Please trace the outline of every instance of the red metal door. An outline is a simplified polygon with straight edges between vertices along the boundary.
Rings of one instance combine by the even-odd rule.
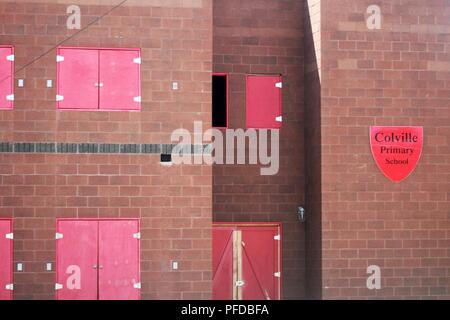
[[[280,242],[275,237],[279,235],[279,231],[277,227],[241,227],[242,235],[242,280],[244,283],[242,291],[242,296],[243,300],[276,300],[280,299],[280,276],[279,249]]]
[[[0,219],[0,300],[8,300],[12,299],[12,291],[8,287],[13,283],[12,258],[12,253],[13,241],[10,235],[12,232],[12,221],[8,219]]]
[[[0,109],[13,109],[13,97],[14,71],[14,63],[12,58],[13,52],[13,47],[0,47]]]
[[[233,277],[233,227],[217,227],[213,229],[213,253],[212,257],[213,263],[213,300],[229,300],[233,299],[233,283],[232,285]]]
[[[99,300],[138,300],[140,296],[139,238],[139,220],[115,220],[111,221],[99,221]]]
[[[282,76],[262,76],[250,75],[247,76],[246,93],[246,118],[247,128],[267,129],[280,128],[282,124],[282,95],[281,91],[282,83]]]
[[[100,95],[100,109],[111,110],[140,110],[140,54],[139,50],[100,50],[100,78],[101,82]]]
[[[57,262],[57,286],[60,285],[57,291],[57,299],[64,300],[94,300],[98,299],[97,279],[98,253],[98,221],[74,220],[60,220],[57,224]]]
[[[281,300],[281,226],[277,224],[241,223],[243,224],[216,224],[213,229],[213,299],[218,300]]]
[[[58,80],[58,98],[58,109],[99,109],[99,103],[99,54],[98,50],[92,49],[58,48],[58,66],[57,70]]]

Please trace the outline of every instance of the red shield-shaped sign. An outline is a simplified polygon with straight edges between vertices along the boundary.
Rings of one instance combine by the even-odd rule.
[[[399,182],[407,178],[415,169],[420,159],[423,147],[423,127],[381,127],[377,126],[370,129],[371,150],[377,164],[381,171],[390,179],[395,182]]]

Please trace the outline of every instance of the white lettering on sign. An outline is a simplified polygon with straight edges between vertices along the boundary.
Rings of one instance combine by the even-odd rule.
[[[367,13],[371,15],[367,18],[367,28],[370,30],[380,30],[381,28],[381,8],[377,5],[372,5],[367,8]]]
[[[70,5],[67,9],[67,14],[72,14],[68,17],[67,22],[67,29],[71,30],[72,29],[81,29],[81,10],[79,6],[75,5]]]
[[[279,130],[257,129],[226,129],[225,131],[217,129],[209,129],[203,132],[203,122],[199,121],[195,121],[193,134],[188,129],[181,128],[174,130],[171,136],[171,141],[176,144],[172,151],[172,160],[175,165],[188,164],[186,165],[199,164],[225,164],[252,165],[260,164],[262,166],[260,170],[261,175],[266,176],[276,175],[279,171],[279,152],[280,148],[279,143]],[[191,146],[193,140],[195,146],[200,146],[201,150],[196,154],[191,154]],[[212,141],[211,148],[209,153],[203,145],[208,141]]]
[[[81,270],[79,266],[75,265],[72,265],[67,268],[66,273],[66,274],[70,274],[70,275],[67,280],[66,285],[69,290],[80,290],[81,288]]]
[[[367,267],[367,274],[371,274],[370,275],[367,280],[367,288],[370,290],[380,290],[381,288],[381,268],[378,266],[374,265]]]

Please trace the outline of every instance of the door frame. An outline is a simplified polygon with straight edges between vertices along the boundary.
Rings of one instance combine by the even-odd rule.
[[[138,224],[138,229],[141,233],[141,218],[57,218],[55,227],[56,233],[58,230],[58,223],[65,221],[91,221],[95,222],[106,221],[136,221]],[[138,269],[139,279],[142,284],[141,273],[141,241],[138,241],[138,259],[139,257],[138,265]],[[58,255],[57,246],[55,246],[55,274],[54,278],[56,284],[58,281]],[[57,291],[55,289],[55,300],[58,300]],[[139,301],[141,298],[141,291],[139,288]]]
[[[282,222],[213,222],[212,226],[213,230],[216,227],[232,227],[236,228],[249,227],[274,227],[278,228],[279,234],[281,236],[281,240],[279,241],[278,250],[278,262],[279,270],[281,273],[281,277],[277,279],[279,284],[278,288],[279,300],[283,300],[283,280],[282,282],[283,276],[282,251],[283,245],[282,247],[283,237]],[[211,263],[212,265],[212,260]]]

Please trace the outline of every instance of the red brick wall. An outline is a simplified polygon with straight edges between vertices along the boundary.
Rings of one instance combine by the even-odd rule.
[[[321,45],[321,0],[310,0],[305,2],[305,47],[304,49],[305,55],[305,168],[306,186],[305,191],[306,203],[306,290],[308,299],[317,299],[321,298],[321,294],[322,284],[321,279],[322,273],[321,258],[322,254],[321,241],[322,230],[321,221],[322,209],[321,194],[322,190],[321,181],[321,133],[320,129],[321,121],[321,100],[320,69],[321,55],[320,51]]]
[[[450,14],[448,1],[415,0],[411,1],[322,0],[322,125],[322,193],[323,297],[327,299],[338,298],[423,298],[450,299],[450,193],[450,108],[450,63]],[[397,184],[388,181],[378,169],[371,155],[369,144],[369,125],[424,126],[425,133],[424,152],[416,171],[404,182]],[[366,28],[365,13],[370,4],[379,4],[382,10],[382,29],[370,31]],[[366,286],[366,270],[369,265],[379,265],[382,272],[382,290],[369,291]]]
[[[253,73],[260,74],[282,74],[284,78],[283,101],[283,113],[284,123],[280,133],[280,172],[274,176],[260,176],[260,166],[235,166],[231,165],[215,166],[213,170],[214,182],[214,216],[216,221],[283,221],[283,282],[285,299],[304,298],[305,292],[304,225],[300,223],[297,217],[297,207],[304,204],[304,152],[303,117],[303,1],[279,1],[265,0],[249,1],[227,0],[214,0],[214,72],[225,72],[229,74],[229,128],[245,128],[245,75]]]
[[[59,217],[138,217],[142,219],[141,264],[144,299],[209,299],[211,295],[211,266],[212,168],[208,166],[176,166],[169,168],[160,166],[158,155],[0,154],[0,217],[14,217],[15,235],[14,261],[24,263],[24,272],[15,272],[15,299],[50,299],[54,297],[55,273],[44,271],[45,262],[55,262],[55,219]],[[25,88],[15,88],[16,99],[14,111],[0,111],[0,142],[31,142],[147,143],[151,144],[170,143],[170,133],[176,128],[183,127],[192,130],[194,120],[202,120],[208,127],[211,117],[212,23],[212,4],[209,0],[179,1],[130,1],[131,5],[118,8],[103,19],[64,44],[68,46],[142,47],[142,111],[134,113],[122,112],[56,112],[55,88],[46,89],[46,79],[56,80],[55,45],[78,30],[66,30],[66,5],[50,1],[0,2],[1,32],[0,44],[15,45],[17,79],[25,79]],[[90,5],[91,1],[81,1],[82,27],[113,7],[107,5]],[[170,260],[180,261],[180,271],[170,271]],[[48,54],[22,70],[22,66],[49,50]],[[180,91],[171,91],[171,81],[179,81]]]

